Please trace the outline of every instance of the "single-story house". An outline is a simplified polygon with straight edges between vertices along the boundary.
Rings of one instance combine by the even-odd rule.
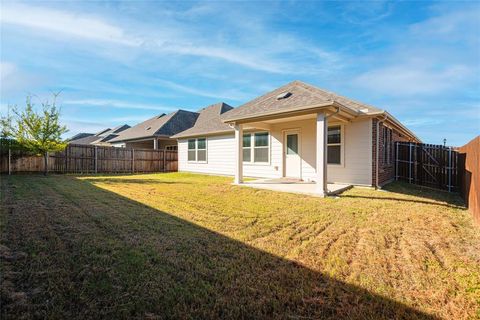
[[[149,119],[134,126],[122,132],[121,134],[110,141],[113,146],[120,147],[143,149],[156,149],[177,150],[177,140],[169,138],[176,134],[192,127],[199,116],[199,113],[182,110],[178,110],[169,114],[162,114]]]
[[[110,141],[114,138],[118,136],[121,132],[131,127],[125,123],[124,125],[120,125],[112,129],[108,128],[100,131],[100,132],[94,134],[88,133],[80,133],[72,137],[68,142],[70,144],[91,145],[106,146],[111,146]]]
[[[420,142],[419,138],[388,112],[321,89],[299,81],[294,81],[259,97],[236,108],[218,107],[225,104],[219,104],[203,109],[193,127],[172,137],[178,139],[179,161],[179,171],[183,171],[236,176],[234,182],[241,185],[244,176],[275,179],[285,177],[314,183],[316,192],[320,195],[325,195],[328,191],[326,182],[365,186],[381,186],[394,179],[394,141],[407,141]]]

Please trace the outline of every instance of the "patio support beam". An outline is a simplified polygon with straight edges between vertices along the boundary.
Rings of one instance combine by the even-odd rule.
[[[158,149],[158,142],[157,138],[154,138],[153,143],[153,149],[156,150]]]
[[[248,123],[248,128],[257,129],[267,130],[271,130],[271,125],[267,123],[261,122],[251,122],[253,123]]]
[[[235,130],[235,175],[234,182],[235,184],[239,184],[243,183],[243,125],[241,124],[235,124],[234,128]]]
[[[316,123],[316,178],[317,192],[322,196],[326,196],[328,191],[327,188],[327,136],[328,120],[325,113],[318,113]]]
[[[350,119],[340,114],[337,114],[334,116],[335,120],[336,120],[347,123],[351,121]]]

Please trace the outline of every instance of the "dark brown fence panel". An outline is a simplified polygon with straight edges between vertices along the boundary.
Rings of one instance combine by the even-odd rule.
[[[440,145],[424,144],[404,142],[396,142],[396,153],[395,176],[396,180],[402,180],[411,183],[454,192],[459,192],[459,186],[458,153],[453,148]]]
[[[169,150],[135,149],[118,148],[101,146],[79,145],[68,145],[65,150],[58,152],[50,153],[48,157],[48,167],[50,172],[61,173],[89,174],[94,173],[113,173],[156,172],[166,172],[177,171],[178,165],[178,152]],[[19,172],[42,172],[44,169],[44,159],[40,156],[33,156],[18,152],[12,152],[10,162],[8,159],[8,153],[5,152],[0,155],[0,169],[2,173],[8,173],[9,167],[12,173]]]
[[[467,144],[459,148],[458,149],[459,155],[460,179],[459,177],[460,185],[460,192],[472,214],[476,223],[480,225],[480,137],[479,135]]]

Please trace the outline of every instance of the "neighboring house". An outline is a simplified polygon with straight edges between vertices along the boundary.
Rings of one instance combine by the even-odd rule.
[[[111,146],[110,141],[111,140],[116,137],[123,131],[131,127],[125,124],[116,127],[112,129],[108,128],[94,134],[88,133],[80,133],[72,137],[68,142],[70,144],[93,145],[106,146]]]
[[[221,120],[221,116],[226,112],[233,109],[233,107],[225,103],[222,102],[206,107],[198,111],[199,115],[195,123],[192,127],[171,137],[174,139],[178,139],[186,137],[190,137],[215,134],[219,135],[232,132],[232,127]],[[201,146],[203,141],[200,141]],[[198,159],[201,161],[203,159]]]
[[[79,140],[79,139],[94,135],[94,133],[79,133],[77,134],[76,134],[70,138],[69,137],[68,141]]]
[[[316,182],[318,194],[327,194],[326,182],[371,186],[380,186],[394,179],[394,141],[420,141],[412,132],[386,111],[352,100],[298,81],[294,81],[236,108],[229,110],[215,105],[203,110],[195,126],[173,137],[178,138],[179,154],[179,171],[185,171],[214,174],[235,175],[235,183],[243,183],[243,175],[254,177],[269,178],[287,177]]]
[[[199,113],[182,110],[178,110],[167,115],[163,114],[156,116],[134,126],[122,132],[119,136],[114,138],[109,141],[113,146],[121,147],[143,149],[166,149],[177,150],[177,141],[169,137],[190,128],[194,125],[198,117]]]

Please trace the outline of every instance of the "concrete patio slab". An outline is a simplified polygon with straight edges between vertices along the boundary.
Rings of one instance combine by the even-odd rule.
[[[238,185],[242,186],[260,189],[282,192],[301,194],[320,197],[321,196],[317,191],[317,185],[313,182],[306,182],[298,179],[282,178],[278,179],[262,179],[247,181]],[[352,187],[352,185],[344,184],[328,183],[327,186],[328,192],[327,196],[330,196],[338,194]]]

